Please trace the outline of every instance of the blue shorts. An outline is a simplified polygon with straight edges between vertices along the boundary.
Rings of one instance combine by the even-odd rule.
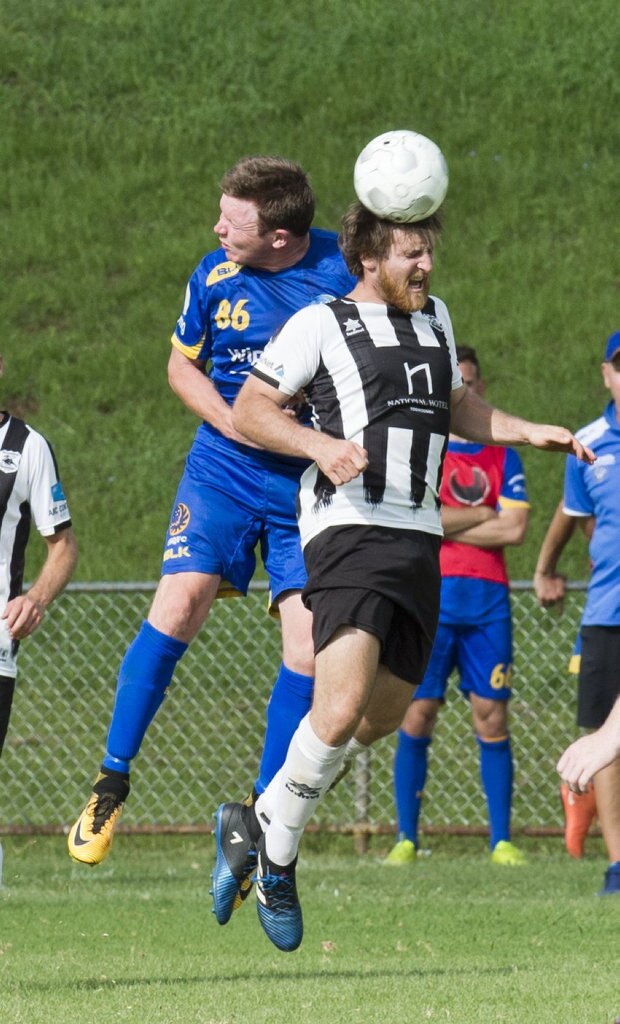
[[[161,575],[191,572],[220,575],[222,579],[221,596],[246,593],[256,568],[255,547],[259,544],[262,559],[269,578],[272,602],[285,591],[303,589],[307,578],[296,519],[296,501],[300,476],[306,466],[297,460],[280,463],[276,457],[244,446],[210,438],[199,433],[189,455],[178,489],[165,541]]]
[[[473,693],[480,697],[496,700],[508,700],[511,695],[512,653],[512,623],[510,617],[479,625],[448,625],[439,623],[429,663],[423,681],[415,692],[414,699],[433,699],[444,700],[449,676],[457,668],[460,677],[459,688],[466,695]]]

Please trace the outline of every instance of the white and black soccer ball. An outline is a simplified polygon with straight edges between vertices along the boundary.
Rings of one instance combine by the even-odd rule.
[[[358,198],[363,205],[378,217],[402,223],[416,222],[429,216],[437,210],[445,198],[449,180],[447,163],[440,149],[433,141],[421,134],[408,130],[391,130],[378,136],[369,142],[358,156],[354,170],[354,187]]]

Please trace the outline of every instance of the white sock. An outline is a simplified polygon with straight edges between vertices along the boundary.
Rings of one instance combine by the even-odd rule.
[[[295,857],[304,828],[339,769],[346,752],[347,743],[336,747],[329,746],[319,739],[306,716],[301,722],[291,741],[285,763],[263,795],[268,799],[273,786],[276,791],[273,799],[271,821],[266,833],[266,847],[268,859],[282,866],[289,864]]]
[[[280,768],[267,787],[256,799],[254,806],[255,813],[263,831],[265,832],[272,818],[278,790],[283,773],[283,768]]]

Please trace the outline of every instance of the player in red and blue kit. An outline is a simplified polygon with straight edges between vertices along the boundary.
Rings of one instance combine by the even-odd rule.
[[[394,786],[399,840],[386,859],[387,864],[414,863],[418,846],[418,828],[433,731],[452,670],[458,669],[461,691],[469,698],[479,751],[480,773],[488,807],[491,856],[495,863],[515,865],[524,862],[523,853],[509,840],[513,771],[507,707],[511,692],[512,656],[512,625],[504,546],[521,544],[526,532],[529,506],[521,460],[514,449],[465,443],[451,435],[445,460],[440,493],[444,534],[440,555],[442,579],[439,624],[428,668],[400,727],[394,763]],[[481,395],[484,390],[477,354],[470,346],[456,346],[463,381]]]
[[[282,661],[268,709],[266,738],[256,789],[260,793],[284,760],[290,737],[310,705],[313,686],[313,652],[310,612],[303,607],[299,594],[306,581],[295,510],[299,478],[307,462],[263,451],[236,432],[230,411],[238,390],[267,343],[294,311],[314,302],[328,301],[349,291],[354,281],[341,257],[335,233],[311,228],[315,201],[306,175],[299,165],[278,157],[258,157],[241,159],[223,178],[219,220],[214,229],[222,246],[202,259],[188,282],[183,310],[174,331],[168,370],[170,385],[187,407],[201,418],[176,496],[164,546],[162,574],[150,611],[122,661],[104,758],[89,801],[68,836],[69,854],[77,861],[96,865],[109,853],[115,827],[128,794],[130,765],[165,695],[177,663],[205,621],[217,594],[245,594],[256,567],[255,548],[258,544],[270,582],[271,606],[279,612],[282,632]],[[217,918],[224,924],[233,908],[229,901]],[[289,415],[300,415],[294,402]]]

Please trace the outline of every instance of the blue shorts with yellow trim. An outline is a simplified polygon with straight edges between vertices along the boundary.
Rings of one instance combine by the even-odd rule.
[[[221,443],[209,447],[206,458],[204,446],[195,444],[190,453],[178,488],[165,542],[162,564],[162,576],[191,571],[222,576],[221,596],[246,593],[256,568],[256,550],[257,544],[269,579],[272,602],[286,590],[303,590],[307,577],[300,542],[296,516],[296,500],[300,476],[304,466],[298,462],[281,465],[266,453],[255,453],[247,446],[234,445],[224,448]]]
[[[512,655],[512,621],[507,618],[475,626],[439,624],[430,659],[423,681],[415,692],[414,699],[433,699],[444,700],[450,674],[456,669],[460,677],[459,688],[466,695],[473,693],[480,697],[496,700],[508,700],[511,695]]]

